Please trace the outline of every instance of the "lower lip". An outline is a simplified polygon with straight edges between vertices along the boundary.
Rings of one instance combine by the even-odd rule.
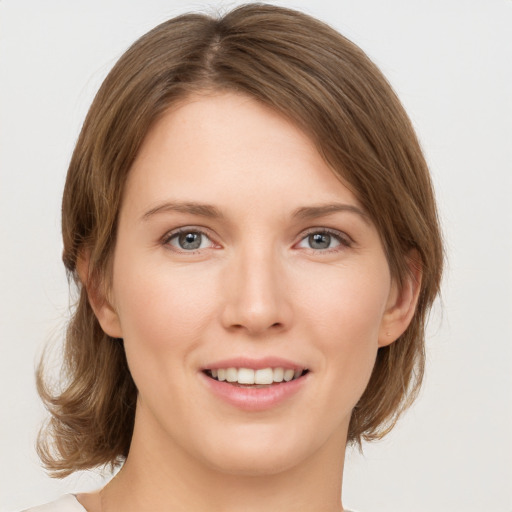
[[[266,410],[281,404],[299,392],[308,379],[309,373],[291,381],[276,384],[262,388],[240,387],[235,385],[213,379],[201,372],[201,376],[210,390],[219,398],[233,406],[246,411],[261,411]]]

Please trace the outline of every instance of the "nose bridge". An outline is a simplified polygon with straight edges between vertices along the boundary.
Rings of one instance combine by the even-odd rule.
[[[279,254],[271,244],[258,243],[254,241],[234,253],[227,270],[226,287],[226,301],[223,313],[223,322],[226,327],[242,329],[253,335],[262,333],[271,328],[286,328],[291,318],[291,309],[287,294],[283,264]]]

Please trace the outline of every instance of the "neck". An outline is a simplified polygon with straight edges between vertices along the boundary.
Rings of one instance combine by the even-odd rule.
[[[160,443],[148,441],[151,437],[138,428],[137,421],[130,453],[121,472],[101,491],[102,512],[121,510],[125,512],[143,512],[167,510],[184,511],[232,512],[242,510],[249,512],[265,510],[294,511],[342,512],[341,485],[346,434],[330,440],[308,460],[282,471],[253,475],[229,474],[210,467],[192,457],[177,445],[171,443],[163,449]]]

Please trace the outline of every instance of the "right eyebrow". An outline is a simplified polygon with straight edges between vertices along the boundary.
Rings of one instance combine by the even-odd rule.
[[[356,214],[368,224],[372,224],[370,218],[366,211],[353,204],[335,203],[329,203],[327,204],[315,205],[303,207],[296,209],[293,214],[293,217],[304,219],[313,219],[341,212],[348,212]]]
[[[219,219],[224,218],[224,216],[217,207],[208,204],[195,202],[178,202],[168,201],[157,205],[146,212],[142,215],[141,220],[145,221],[160,213],[173,212],[187,213],[189,214],[211,218]]]

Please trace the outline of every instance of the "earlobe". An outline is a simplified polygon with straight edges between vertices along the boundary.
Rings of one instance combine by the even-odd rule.
[[[409,325],[414,315],[416,308],[421,288],[422,272],[419,255],[414,251],[408,259],[409,265],[409,272],[405,278],[401,288],[395,280],[392,285],[387,306],[382,321],[378,341],[379,347],[387,346],[397,340],[405,331]]]
[[[98,279],[93,277],[89,271],[89,253],[80,255],[77,260],[76,268],[81,282],[86,292],[90,304],[104,332],[108,335],[114,338],[121,338],[123,337],[118,315],[116,311],[108,297],[103,284],[98,281]]]

